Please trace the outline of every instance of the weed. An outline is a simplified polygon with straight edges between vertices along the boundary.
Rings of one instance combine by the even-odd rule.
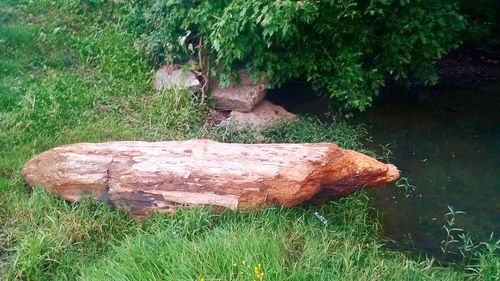
[[[500,260],[498,260],[498,256],[500,253],[500,238],[495,240],[493,232],[490,236],[489,241],[479,243],[475,243],[470,235],[461,228],[457,227],[456,219],[457,215],[464,214],[466,212],[457,211],[452,207],[448,206],[448,211],[445,215],[446,224],[443,227],[446,233],[445,239],[441,242],[442,246],[441,248],[444,255],[452,255],[456,258],[460,257],[462,265],[464,265],[467,272],[467,276],[474,278],[480,277],[484,280],[498,280],[500,272]]]
[[[447,206],[449,211],[445,215],[446,224],[442,226],[446,233],[446,238],[440,243],[442,244],[441,249],[444,255],[453,254],[459,254],[452,250],[453,245],[459,243],[459,240],[456,239],[456,236],[463,233],[463,229],[456,227],[456,216],[459,214],[466,214],[462,211],[455,211],[452,206]]]
[[[402,177],[398,179],[395,184],[399,189],[403,190],[404,193],[406,198],[408,198],[409,197],[411,193],[415,192],[416,188],[416,186],[415,186],[410,183],[410,179],[406,177]]]

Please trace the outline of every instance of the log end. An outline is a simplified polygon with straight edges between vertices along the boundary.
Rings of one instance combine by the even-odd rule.
[[[395,181],[400,177],[400,172],[395,165],[383,163],[367,155],[351,150],[343,150],[340,159],[333,159],[330,165],[324,170],[324,176],[319,193],[312,198],[312,202],[320,203],[332,198],[346,195],[367,187],[373,187],[385,185]]]
[[[112,158],[107,156],[99,158],[92,158],[92,162],[81,161],[85,158],[83,155],[71,153],[67,148],[71,149],[71,146],[61,146],[44,152],[34,157],[25,163],[22,169],[22,174],[26,182],[33,188],[40,187],[65,199],[71,201],[77,201],[83,196],[89,195],[101,199],[107,199],[108,170]]]

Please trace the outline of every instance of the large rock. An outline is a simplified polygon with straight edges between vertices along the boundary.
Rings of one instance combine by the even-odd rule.
[[[340,195],[349,193],[364,187],[383,184],[393,181],[399,177],[399,172],[395,166],[382,163],[370,157],[351,150],[345,150],[332,143],[280,144],[227,144],[201,139],[188,141],[154,142],[130,142],[84,143],[62,146],[47,151],[28,161],[23,168],[23,176],[32,187],[41,186],[67,200],[76,201],[86,194],[108,201],[119,207],[124,206],[131,209],[132,214],[141,216],[153,211],[171,213],[180,205],[211,205],[230,209],[245,208],[257,208],[274,204],[292,206],[310,199],[322,191],[324,195]]]
[[[256,83],[252,82],[247,72],[240,70],[238,74],[240,78],[238,82],[232,82],[229,86],[224,88],[220,87],[218,79],[214,78],[210,79],[210,92],[215,101],[215,108],[221,110],[230,110],[242,112],[248,112],[252,110],[256,104],[258,104],[265,96],[266,92],[266,88],[263,82]]]
[[[281,121],[286,120],[293,120],[296,116],[296,115],[287,111],[283,107],[274,104],[267,100],[263,100],[258,104],[249,112],[242,112],[232,111],[228,119],[224,120],[224,123],[229,123],[234,122],[239,129],[248,128],[246,127],[255,128],[262,128],[271,126],[275,125]]]
[[[193,72],[177,68],[177,66],[169,64],[162,67],[155,73],[154,80],[154,89],[161,90],[174,87],[175,88],[186,88],[194,90],[201,90],[201,83]]]

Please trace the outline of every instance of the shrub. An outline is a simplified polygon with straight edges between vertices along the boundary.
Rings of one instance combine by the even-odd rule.
[[[133,28],[141,35],[144,49],[159,63],[168,62],[183,62],[198,55],[209,56],[211,75],[220,77],[221,84],[225,84],[236,68],[244,67],[252,73],[254,78],[264,76],[269,83],[269,87],[275,87],[292,78],[304,77],[329,98],[338,108],[364,110],[371,104],[372,98],[388,78],[403,82],[412,79],[418,79],[433,84],[437,79],[432,65],[450,50],[459,45],[458,33],[465,28],[465,19],[457,12],[458,8],[454,1],[438,0],[433,1],[387,0],[362,1],[358,0],[328,1],[290,0],[277,1],[267,0],[226,0],[210,1],[196,0],[190,1],[168,0],[135,0],[132,9]]]

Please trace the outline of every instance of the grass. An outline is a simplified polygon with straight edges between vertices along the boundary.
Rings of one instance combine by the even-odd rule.
[[[498,280],[500,264],[498,244],[489,243],[470,265],[441,267],[431,260],[413,260],[397,252],[385,250],[376,218],[367,206],[368,199],[361,193],[320,206],[307,205],[286,209],[275,207],[256,212],[225,212],[218,214],[209,209],[184,209],[169,217],[158,215],[140,221],[136,221],[104,204],[90,200],[69,204],[38,189],[33,191],[22,181],[20,170],[24,162],[37,153],[60,144],[86,141],[186,139],[203,135],[203,121],[206,111],[188,91],[174,90],[157,93],[150,88],[153,65],[134,47],[135,38],[127,31],[126,12],[123,5],[96,1],[30,1],[2,0],[0,4],[0,280],[335,280],[459,280],[468,277],[484,280]],[[230,126],[211,130],[208,134],[213,139],[230,142],[269,142],[334,141],[345,147],[362,150],[359,140],[364,134],[363,128],[354,128],[342,123],[324,124],[312,118],[302,118],[297,122],[285,124],[258,134],[252,131],[237,132]],[[313,215],[318,211],[329,221],[325,226]]]

